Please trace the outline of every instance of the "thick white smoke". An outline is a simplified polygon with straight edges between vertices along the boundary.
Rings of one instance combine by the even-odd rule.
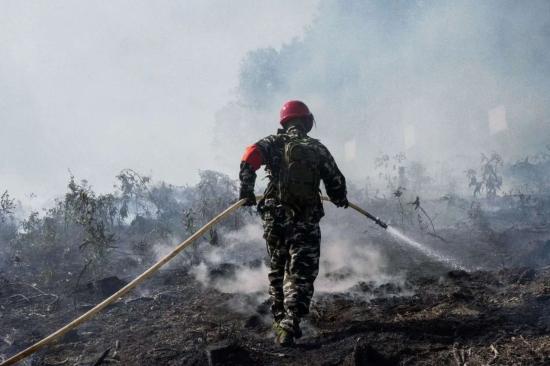
[[[224,236],[224,244],[216,247],[210,246],[203,247],[201,255],[203,259],[200,264],[193,267],[190,271],[200,283],[206,286],[211,286],[223,292],[232,293],[267,293],[268,285],[268,257],[260,223],[256,220],[241,230],[227,232]],[[331,223],[323,224],[323,238],[321,246],[320,271],[315,286],[318,292],[344,292],[361,282],[378,284],[389,283],[402,283],[402,277],[394,273],[389,272],[386,259],[382,253],[363,238],[357,239],[354,232],[347,232],[340,226]],[[233,266],[227,267],[228,262]]]
[[[222,168],[234,174],[242,148],[277,129],[279,108],[286,99],[302,99],[310,106],[317,120],[317,128],[311,132],[329,147],[346,175],[362,185],[367,175],[376,183],[379,174],[374,169],[374,159],[382,153],[393,155],[404,151],[408,162],[419,162],[428,168],[429,175],[460,190],[467,186],[464,171],[478,164],[481,152],[498,151],[507,161],[540,151],[548,142],[546,137],[550,132],[550,61],[550,33],[550,3],[546,1],[405,1],[391,2],[380,0],[321,1],[317,18],[301,39],[296,39],[279,49],[265,48],[254,51],[243,61],[239,88],[240,96],[219,111],[216,143]]]

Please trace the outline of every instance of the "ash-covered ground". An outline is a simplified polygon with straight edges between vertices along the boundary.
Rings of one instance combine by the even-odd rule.
[[[348,182],[349,199],[392,225],[387,233],[351,210],[337,210],[328,203],[322,227],[321,267],[310,317],[304,323],[305,334],[295,348],[281,349],[273,343],[267,300],[266,252],[259,219],[255,212],[243,209],[210,231],[147,282],[79,328],[21,363],[27,365],[458,365],[549,365],[548,321],[550,248],[550,47],[550,1],[444,1],[322,0],[255,5],[213,1],[131,2],[56,2],[55,8],[43,2],[3,1],[0,16],[0,134],[0,362],[34,343],[87,310],[132,279],[238,199],[238,181],[217,171],[201,171],[197,185],[175,186],[125,168],[116,178],[113,191],[106,191],[114,167],[135,166],[180,182],[193,181],[192,170],[208,166],[236,175],[243,148],[278,128],[277,111],[287,98],[303,98],[318,121],[311,137],[320,138],[333,154]],[[65,193],[52,200],[49,196],[67,167],[91,180],[97,187],[71,176]]]
[[[389,234],[352,210],[341,210],[326,204],[326,215],[322,223],[321,267],[310,315],[303,323],[304,335],[293,348],[281,348],[274,343],[267,299],[267,258],[259,219],[253,211],[244,209],[221,224],[140,287],[64,337],[21,363],[25,365],[460,365],[550,365],[550,200],[544,187],[537,193],[513,193],[467,197],[452,193],[416,198],[417,194],[396,188],[391,196],[383,196],[350,186],[350,197],[416,242],[416,247]],[[119,185],[113,194],[99,195],[83,182],[70,181],[67,194],[50,209],[18,219],[18,207],[7,194],[2,195],[0,291],[0,359],[5,359],[50,334],[123,286],[236,199],[237,183],[220,173],[203,171],[198,186],[178,187],[157,183],[128,170],[119,175]]]
[[[304,324],[305,335],[294,348],[281,348],[274,344],[267,304],[261,301],[263,294],[228,294],[202,285],[185,271],[173,270],[164,271],[149,284],[155,291],[119,301],[90,322],[71,332],[56,344],[34,356],[27,365],[90,365],[109,364],[132,365],[459,365],[542,365],[550,363],[550,269],[516,269],[493,272],[474,272],[452,271],[436,276],[418,278],[407,282],[401,287],[390,284],[376,286],[362,281],[345,293],[319,294],[316,298],[310,315]],[[76,304],[65,298],[52,304],[52,297],[42,296],[35,289],[8,282],[4,277],[2,288],[3,354],[11,354],[39,339],[88,308],[117,286],[118,280],[112,278],[96,284]]]

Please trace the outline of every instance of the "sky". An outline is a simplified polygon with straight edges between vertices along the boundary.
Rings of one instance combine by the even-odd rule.
[[[550,146],[550,1],[518,2],[514,0],[455,1],[417,0],[198,1],[0,1],[0,192],[6,189],[25,202],[33,191],[39,204],[65,192],[69,171],[79,179],[87,179],[97,192],[111,191],[117,173],[127,167],[175,185],[193,184],[199,179],[198,170],[214,169],[236,178],[243,148],[277,129],[277,112],[285,99],[303,99],[311,108],[318,124],[311,134],[326,144],[349,181],[361,186],[373,177],[384,188],[383,172],[376,167],[377,157],[406,155],[407,171],[419,176],[423,166],[443,190],[456,186],[468,193],[467,168],[479,168],[481,154],[500,153],[507,164],[549,150]]]
[[[0,158],[0,191],[7,189],[15,197],[25,201],[32,192],[42,201],[64,192],[70,172],[80,179],[86,179],[100,192],[110,190],[118,172],[126,167],[178,185],[191,184],[198,180],[198,170],[217,166],[211,144],[216,112],[234,98],[241,62],[249,51],[262,47],[280,48],[283,44],[301,36],[315,16],[318,0],[292,1],[261,1],[247,0],[221,1],[188,0],[184,1],[36,1],[2,0],[0,15]],[[240,156],[235,156],[235,171]]]
[[[348,180],[360,187],[365,185],[392,193],[385,176],[396,176],[398,163],[406,170],[404,176],[419,181],[429,178],[433,183],[423,191],[412,191],[413,185],[409,179],[408,193],[436,198],[448,193],[471,194],[465,170],[480,169],[481,155],[500,154],[506,165],[547,152],[550,145],[550,2],[545,0],[522,2],[511,0],[447,0],[321,0],[315,20],[302,38],[274,51],[265,46],[246,58],[240,83],[241,105],[231,105],[218,115],[220,159],[227,157],[227,166],[242,147],[243,135],[250,143],[273,130],[273,118],[284,99],[303,98],[313,111],[318,124],[311,134],[327,145]],[[377,167],[376,160],[389,155],[387,167]],[[512,189],[509,179],[504,179],[503,192]],[[403,162],[395,163],[400,156],[407,157]]]

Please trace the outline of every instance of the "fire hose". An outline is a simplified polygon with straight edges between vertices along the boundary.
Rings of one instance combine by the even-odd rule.
[[[0,365],[5,366],[12,365],[24,359],[67,333],[81,324],[89,320],[95,315],[108,306],[124,296],[155,273],[164,265],[189,246],[203,235],[214,226],[231,214],[244,204],[246,200],[242,199],[230,206],[207,223],[188,238],[178,245],[168,254],[162,258],[152,266],[126,285],[85,313],[46,337],[20,352],[4,361]],[[387,230],[387,224],[355,204],[350,202],[348,206],[370,219],[383,228]],[[323,200],[330,201],[327,197],[322,197]]]

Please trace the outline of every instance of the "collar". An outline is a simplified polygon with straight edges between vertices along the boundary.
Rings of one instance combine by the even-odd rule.
[[[291,135],[299,137],[303,137],[307,136],[307,133],[306,133],[301,129],[297,127],[293,126],[286,129],[279,129],[277,130],[277,134],[284,134]]]

